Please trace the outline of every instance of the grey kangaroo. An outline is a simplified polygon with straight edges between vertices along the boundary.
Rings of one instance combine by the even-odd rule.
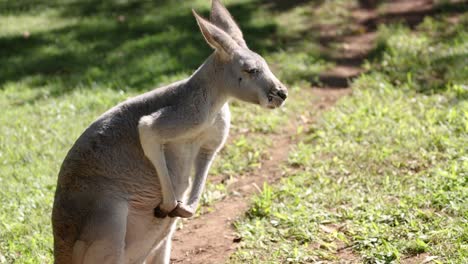
[[[169,263],[172,237],[177,217],[191,217],[196,210],[212,160],[226,140],[230,124],[229,99],[235,98],[268,108],[281,107],[287,96],[287,89],[271,72],[263,58],[249,49],[244,41],[242,33],[225,7],[217,0],[212,0],[210,21],[204,19],[192,11],[207,43],[214,49],[214,53],[187,79],[148,92],[123,102],[107,111],[86,129],[67,154],[59,173],[52,216],[55,263]]]

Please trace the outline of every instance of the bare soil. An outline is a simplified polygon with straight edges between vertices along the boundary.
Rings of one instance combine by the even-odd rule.
[[[296,132],[297,122],[302,122],[294,118],[281,134],[273,136],[270,153],[271,158],[262,162],[262,167],[257,171],[240,176],[237,182],[228,186],[230,195],[215,204],[210,212],[194,218],[182,221],[182,227],[174,234],[171,263],[224,263],[235,250],[241,238],[237,237],[232,224],[238,218],[243,216],[248,208],[252,195],[259,191],[264,182],[273,183],[279,180],[282,176],[283,171],[282,167],[286,161],[290,146],[294,146],[295,140],[293,136]],[[353,23],[362,28],[355,33],[347,36],[334,36],[329,34],[329,28],[322,28],[321,33],[324,42],[340,43],[341,49],[332,59],[336,66],[321,74],[320,80],[324,87],[319,88],[315,87],[301,93],[312,93],[311,107],[317,108],[317,115],[334,105],[340,97],[350,94],[349,81],[363,73],[362,64],[374,47],[376,35],[375,30],[378,24],[396,20],[406,22],[412,27],[423,20],[424,16],[435,13],[432,0],[398,1],[388,1],[376,10],[373,1],[362,1],[362,6],[352,10]],[[343,245],[336,253],[339,263],[357,263],[360,259],[350,248]],[[404,263],[414,263],[425,260],[427,256],[421,255],[407,259]],[[314,122],[312,119],[306,122]],[[323,43],[326,48],[327,43]]]

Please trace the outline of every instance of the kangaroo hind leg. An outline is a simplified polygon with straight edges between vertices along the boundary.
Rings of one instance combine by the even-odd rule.
[[[75,243],[73,247],[73,264],[109,263],[124,263],[125,251],[125,242],[128,208],[127,203],[123,201],[108,200],[99,202],[95,209],[91,212],[88,218],[79,238]]]

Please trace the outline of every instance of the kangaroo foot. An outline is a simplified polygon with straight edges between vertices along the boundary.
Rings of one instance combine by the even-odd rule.
[[[168,215],[170,217],[175,217],[188,218],[192,217],[195,213],[195,208],[194,210],[191,206],[183,204],[182,202],[178,202],[178,203],[175,209],[171,211]]]
[[[165,204],[163,203],[154,209],[154,216],[158,218],[164,218],[169,215],[169,213],[177,209],[180,203],[183,203],[179,201],[176,201],[173,205],[169,204]]]

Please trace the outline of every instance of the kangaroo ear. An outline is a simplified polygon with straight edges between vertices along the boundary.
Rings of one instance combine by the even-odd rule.
[[[212,0],[212,4],[211,11],[210,20],[212,23],[220,28],[230,35],[236,42],[241,47],[247,48],[246,42],[243,37],[243,33],[242,32],[236,23],[227,9],[223,5],[219,0]]]
[[[196,13],[194,9],[192,11],[196,19],[202,33],[208,44],[214,48],[223,58],[227,59],[231,58],[235,50],[239,48],[239,46],[229,35],[219,28],[203,18]]]

